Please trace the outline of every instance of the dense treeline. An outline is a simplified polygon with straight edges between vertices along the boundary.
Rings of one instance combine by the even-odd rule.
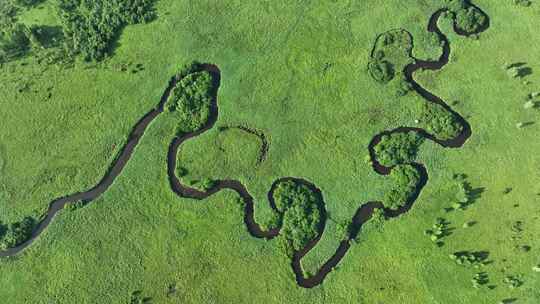
[[[58,0],[58,7],[60,16],[67,45],[71,49],[76,53],[81,53],[86,60],[99,60],[106,56],[109,52],[113,41],[123,27],[129,24],[144,23],[149,21],[154,18],[155,14],[153,7],[154,0]]]
[[[181,79],[173,89],[166,105],[166,109],[178,118],[178,133],[184,133],[193,132],[198,130],[206,124],[210,116],[212,98],[215,90],[215,85],[212,76],[209,72],[201,70],[199,63],[195,63],[182,70],[177,77]]]
[[[317,237],[321,230],[324,222],[324,204],[321,195],[302,183],[289,180],[280,183],[276,188],[273,195],[277,210],[281,216],[280,245],[289,257],[294,252],[302,249],[312,240]]]
[[[414,131],[404,132],[394,133],[387,135],[383,135],[380,142],[374,147],[374,149],[378,162],[384,166],[389,167],[401,164],[413,162],[415,160],[419,146],[424,142],[424,138]]]
[[[10,224],[6,226],[0,225],[0,250],[3,250],[17,246],[25,241],[30,237],[33,230],[37,224],[34,218],[30,217],[25,217],[22,221]]]
[[[393,182],[393,188],[386,192],[383,201],[385,207],[396,210],[405,205],[411,200],[416,192],[421,179],[420,173],[413,165],[399,165],[392,169],[390,176]]]

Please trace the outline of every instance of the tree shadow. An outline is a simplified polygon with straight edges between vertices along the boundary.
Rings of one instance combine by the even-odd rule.
[[[39,41],[44,48],[51,48],[56,47],[61,45],[64,40],[63,30],[61,26],[39,25],[41,26],[36,26],[33,30]]]

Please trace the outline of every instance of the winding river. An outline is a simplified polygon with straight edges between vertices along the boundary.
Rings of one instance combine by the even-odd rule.
[[[210,109],[210,117],[204,127],[197,131],[176,137],[169,146],[167,161],[167,171],[171,189],[180,197],[202,200],[224,189],[231,189],[237,192],[244,202],[244,221],[249,232],[253,237],[271,239],[279,235],[280,227],[265,230],[258,225],[254,218],[254,203],[253,198],[241,182],[234,180],[219,180],[210,190],[202,191],[183,185],[175,173],[178,151],[184,142],[198,136],[214,127],[218,116],[217,90],[219,86],[221,74],[217,66],[206,63],[202,68],[209,72],[217,83]],[[52,201],[46,215],[38,224],[29,239],[13,248],[0,252],[0,257],[14,256],[32,244],[47,227],[59,211],[69,204],[81,201],[88,203],[94,200],[106,191],[126,166],[141,138],[151,122],[163,112],[166,101],[179,80],[177,77],[173,77],[156,107],[141,118],[130,133],[128,140],[106,174],[96,186],[86,191],[59,198]],[[446,148],[460,148],[472,134],[470,124],[439,97],[426,90],[414,80],[414,73],[418,70],[440,70],[448,63],[450,54],[450,44],[447,38],[438,27],[438,21],[448,9],[441,9],[433,14],[429,21],[427,31],[437,34],[442,42],[442,54],[437,61],[416,60],[404,68],[405,75],[414,90],[429,102],[436,103],[456,116],[463,127],[462,133],[454,138],[444,141],[439,140],[422,128],[404,127],[382,132],[374,137],[368,147],[374,171],[387,176],[393,168],[381,165],[375,157],[374,148],[380,141],[383,135],[413,131],[428,139]],[[381,209],[387,218],[395,218],[409,211],[428,180],[427,170],[421,163],[411,163],[420,172],[421,180],[412,198],[403,206],[396,210],[386,209],[381,202],[367,202],[358,208],[352,220],[351,232],[348,239],[342,241],[335,252],[321,267],[315,275],[305,278],[300,261],[318,242],[322,235],[326,221],[325,215],[317,238],[313,239],[305,248],[293,254],[291,265],[299,286],[310,288],[319,285],[346,254],[351,245],[351,240],[357,237],[362,227],[372,216],[376,209]],[[275,181],[268,193],[267,197],[270,208],[277,212],[273,196],[276,187],[280,182],[291,180],[305,185],[322,196],[321,191],[309,181],[295,177],[285,177]],[[263,143],[258,162],[263,162],[268,148],[268,144],[264,135],[257,131],[239,127],[243,130],[259,137]],[[484,31],[489,27],[489,22],[474,32],[466,32],[458,28],[454,20],[454,30],[457,34],[467,36]]]

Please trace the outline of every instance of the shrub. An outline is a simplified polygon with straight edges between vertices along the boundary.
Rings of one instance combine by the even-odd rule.
[[[63,28],[64,34],[66,38],[67,47],[71,49],[76,53],[82,53],[86,60],[100,60],[108,54],[113,41],[123,27],[128,24],[144,23],[149,21],[154,18],[153,4],[154,0],[58,0],[58,5],[59,13]]]
[[[341,222],[337,222],[336,224],[336,228],[337,234],[340,240],[349,240],[347,239],[351,238],[352,226],[352,221],[348,220],[350,221]]]
[[[391,167],[400,164],[413,162],[416,158],[419,146],[423,143],[424,139],[417,132],[411,131],[409,132],[400,132],[382,136],[381,141],[374,148],[377,160],[384,166]]]
[[[166,105],[167,110],[177,117],[178,121],[178,133],[187,133],[196,131],[202,128],[207,122],[210,116],[210,110],[212,99],[212,95],[214,88],[212,77],[209,72],[203,71],[190,73],[181,79],[176,85],[170,95]]]
[[[487,285],[485,284],[489,283],[489,278],[488,274],[484,272],[479,272],[481,273],[476,273],[471,281],[474,288],[479,288],[483,285]]]
[[[421,110],[420,117],[420,121],[423,122],[428,133],[441,140],[447,140],[452,139],[460,135],[463,130],[463,127],[456,115],[448,111],[439,105],[431,103],[424,103]]]
[[[461,252],[456,252],[450,255],[450,258],[455,261],[458,265],[461,265],[471,267],[478,268],[485,265],[486,264],[487,254],[486,252],[477,252],[463,251],[459,251]]]
[[[375,208],[372,214],[370,219],[361,226],[362,231],[375,231],[380,232],[383,230],[384,224],[387,219],[387,217],[385,214],[384,210],[381,208]],[[355,238],[355,241],[358,242],[360,241],[360,237],[361,233],[358,233]]]
[[[274,191],[273,196],[277,209],[280,213],[282,218],[281,222],[282,226],[280,233],[280,245],[289,257],[295,251],[301,250],[306,246],[308,242],[316,238],[322,228],[324,220],[324,209],[322,197],[307,186],[299,182],[293,181],[284,181],[279,184]]]
[[[3,234],[0,238],[0,250],[4,250],[10,248],[12,248],[22,243],[27,240],[30,236],[37,223],[35,219],[31,217],[25,217],[22,221],[11,224],[5,230]]]
[[[517,276],[507,275],[503,280],[504,283],[511,289],[513,289],[521,287],[523,284],[524,283],[521,277],[522,276]]]
[[[386,207],[393,210],[396,210],[405,205],[411,200],[416,192],[421,179],[419,171],[413,165],[398,165],[392,169],[390,176],[393,182],[393,187],[384,195],[383,202]]]
[[[527,7],[531,5],[532,4],[531,0],[513,0],[513,3],[516,5]]]
[[[200,185],[200,186],[203,191],[207,191],[211,189],[215,186],[216,186],[217,183],[218,182],[209,178],[205,178],[201,180]]]

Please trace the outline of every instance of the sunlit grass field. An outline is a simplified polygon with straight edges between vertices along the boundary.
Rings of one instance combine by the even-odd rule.
[[[438,72],[417,72],[414,77],[426,89],[443,98],[472,125],[473,135],[461,149],[446,149],[427,141],[423,146],[418,161],[425,164],[430,178],[410,213],[361,232],[351,249],[322,285],[309,290],[297,286],[289,259],[280,252],[275,242],[252,238],[245,228],[242,207],[235,192],[225,191],[203,201],[178,198],[169,187],[166,158],[169,145],[175,134],[174,118],[164,112],[148,129],[124,171],[105,194],[84,208],[62,211],[37,241],[19,256],[0,259],[0,299],[6,303],[129,303],[132,292],[139,291],[155,303],[442,303],[540,303],[540,274],[531,268],[540,263],[540,171],[539,110],[523,108],[527,94],[540,90],[540,38],[538,34],[540,2],[527,7],[515,6],[511,1],[477,0],[473,2],[489,15],[491,26],[476,39],[457,36],[448,24],[441,26],[452,47],[450,63]],[[149,24],[125,27],[111,57],[95,65],[78,61],[71,67],[44,66],[31,56],[2,65],[0,73],[0,222],[9,223],[30,215],[40,218],[52,199],[87,189],[99,181],[121,148],[135,122],[157,104],[170,78],[184,64],[194,60],[216,64],[221,69],[221,85],[218,93],[219,117],[215,128],[182,145],[177,162],[186,169],[185,180],[234,178],[241,181],[255,198],[255,217],[262,222],[269,216],[267,193],[275,179],[285,176],[304,177],[322,190],[329,217],[321,241],[302,261],[305,271],[312,274],[335,252],[340,240],[338,226],[351,219],[357,208],[365,202],[380,200],[391,184],[388,178],[375,173],[366,159],[368,145],[375,134],[401,126],[415,126],[419,106],[426,101],[413,92],[400,98],[387,86],[375,82],[366,71],[375,37],[389,29],[404,28],[413,34],[414,57],[435,60],[441,51],[426,32],[428,19],[445,1],[292,1],[159,1],[156,5],[158,18]],[[479,195],[465,210],[446,211],[455,201],[452,175],[462,173]],[[478,269],[457,265],[448,255],[463,250],[488,252],[490,263]],[[218,127],[244,125],[264,132],[270,146],[264,162],[257,163],[259,140],[240,131],[220,132]],[[53,3],[47,2],[21,15],[23,22],[56,25]],[[451,233],[440,248],[423,233],[441,216],[450,223]],[[509,77],[504,66],[523,61],[533,72],[522,79]],[[476,290],[470,281],[478,272],[487,272],[489,283]],[[504,279],[509,276],[519,278],[523,285],[511,289]],[[473,221],[477,223],[465,229],[462,224]],[[517,129],[519,122],[534,123]],[[134,72],[137,63],[144,68]]]

